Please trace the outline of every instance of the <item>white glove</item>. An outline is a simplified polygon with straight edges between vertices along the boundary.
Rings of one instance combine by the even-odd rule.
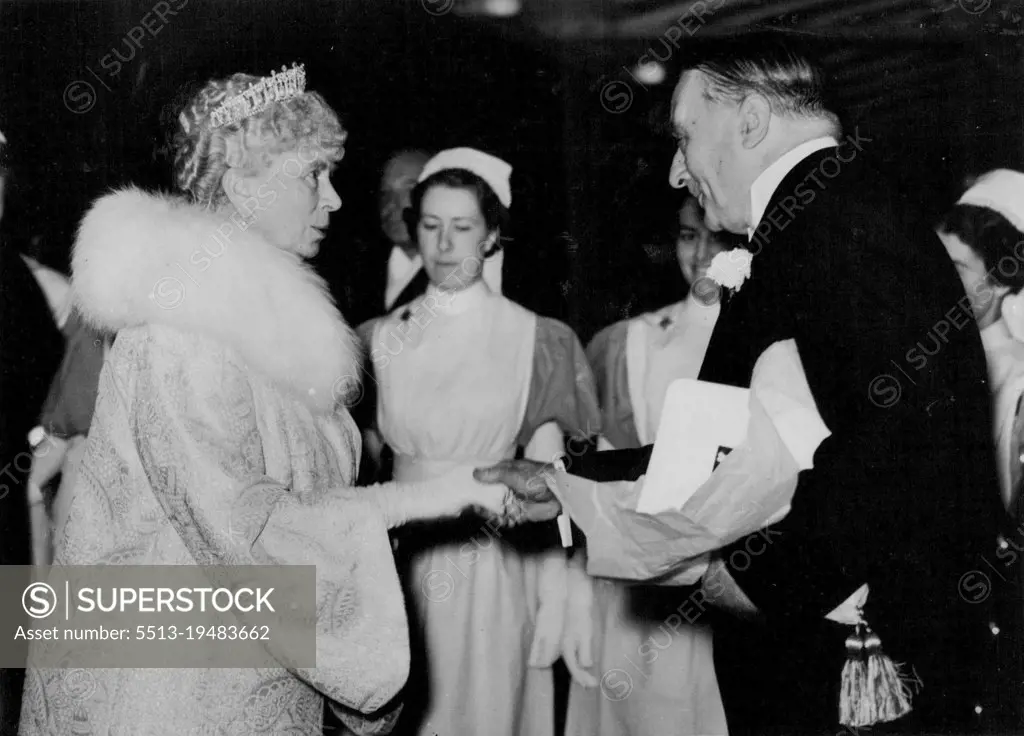
[[[458,516],[467,509],[475,507],[498,517],[503,512],[506,487],[502,485],[480,483],[472,477],[473,468],[456,468],[445,475],[429,480],[414,482],[389,482],[370,486],[365,490],[376,499],[384,517],[388,528],[394,528],[409,522]]]
[[[567,573],[565,553],[560,549],[548,554],[541,564],[538,577],[538,607],[535,619],[535,627],[529,661],[529,667],[550,668],[559,656],[560,643],[564,619],[567,581]]]
[[[586,669],[593,666],[593,581],[585,571],[582,553],[578,553],[570,564],[568,570],[568,592],[566,604],[565,625],[561,643],[563,661],[575,682],[586,689],[598,686],[597,678]]]

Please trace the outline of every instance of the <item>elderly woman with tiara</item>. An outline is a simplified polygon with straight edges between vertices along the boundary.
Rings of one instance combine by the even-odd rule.
[[[357,339],[331,302],[321,281],[302,261],[316,254],[331,214],[341,206],[329,176],[342,157],[346,133],[322,96],[306,90],[302,66],[262,79],[241,73],[207,82],[178,117],[174,176],[181,196],[162,196],[129,189],[100,198],[83,220],[73,254],[73,288],[77,307],[94,326],[118,333],[103,373],[83,463],[55,543],[57,565],[316,565],[318,601],[336,601],[317,609],[316,668],[92,669],[93,688],[69,699],[60,669],[32,669],[28,673],[20,732],[29,736],[61,734],[321,734],[324,695],[352,731],[387,732],[398,713],[391,703],[406,680],[409,664],[408,627],[387,531],[410,520],[457,515],[473,506],[500,513],[506,489],[478,484],[462,471],[363,489],[351,488],[360,450],[358,431],[338,395],[361,362]]]
[[[407,220],[431,283],[425,295],[359,330],[368,336],[377,392],[376,431],[394,454],[394,478],[407,482],[429,482],[461,468],[484,467],[523,451],[527,457],[549,461],[564,450],[564,437],[598,434],[600,417],[592,375],[578,339],[566,325],[530,312],[501,295],[501,238],[511,204],[510,165],[494,156],[467,147],[442,151],[427,163],[413,192]],[[543,541],[534,524],[533,539],[520,539],[478,524],[428,524],[404,531],[400,543],[414,636],[419,637],[425,662],[410,674],[410,684],[425,695],[414,722],[411,702],[402,723],[420,734],[547,735],[555,729],[552,665],[559,655],[566,586],[566,558],[556,534]]]

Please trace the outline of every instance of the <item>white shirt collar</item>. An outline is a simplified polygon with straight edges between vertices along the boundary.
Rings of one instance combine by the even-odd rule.
[[[417,252],[411,259],[401,247],[394,246],[391,251],[388,262],[387,277],[385,296],[385,308],[389,311],[394,303],[406,287],[411,282],[422,267],[422,256]]]
[[[752,240],[756,228],[763,216],[772,196],[785,177],[803,160],[812,154],[824,148],[838,146],[838,142],[832,135],[814,139],[801,144],[786,153],[762,172],[753,183],[750,193],[752,220],[752,226],[747,228],[748,240]]]

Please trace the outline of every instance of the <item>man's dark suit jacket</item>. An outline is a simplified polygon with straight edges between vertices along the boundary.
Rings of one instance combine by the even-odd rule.
[[[0,565],[32,565],[27,486],[32,457],[26,435],[36,424],[52,378],[60,363],[65,342],[54,321],[47,300],[30,270],[14,248],[3,250],[0,265],[0,407],[0,508]],[[15,734],[19,722],[23,669],[5,669],[0,672],[0,734]],[[18,595],[18,591],[6,591],[9,596]]]
[[[355,327],[370,319],[376,318],[407,304],[426,291],[430,280],[422,267],[399,295],[390,310],[385,308],[385,301],[388,273],[388,261],[393,246],[379,238],[369,243],[360,243],[355,247],[353,255],[345,270],[345,306],[343,313],[347,322]]]
[[[756,543],[746,538],[721,551],[735,580],[767,618],[764,625],[714,613],[716,668],[732,734],[837,733],[840,674],[845,660],[844,640],[851,630],[823,618],[866,581],[871,586],[865,616],[894,661],[904,663],[915,712],[898,722],[900,729],[975,727],[1005,712],[994,693],[996,680],[1018,675],[996,672],[995,643],[1015,647],[1012,621],[1000,621],[1000,638],[990,631],[999,580],[986,564],[1003,565],[996,557],[997,535],[1004,520],[995,472],[985,357],[969,303],[951,261],[927,224],[914,215],[900,189],[871,170],[855,147],[847,143],[812,154],[793,169],[774,193],[749,248],[754,254],[751,277],[724,302],[699,378],[747,388],[756,358],[773,342],[794,338],[820,414],[832,433],[816,451],[813,469],[802,472],[789,514]],[[635,478],[644,472],[651,447],[639,450],[596,454],[575,461],[573,472],[588,476]]]
[[[60,364],[64,348],[64,339],[54,321],[46,298],[28,267],[13,249],[3,253],[0,269],[0,380],[2,408],[0,412],[0,461],[5,472],[0,484],[0,563],[8,565],[31,564],[31,556],[26,487],[31,459],[27,436],[38,420],[53,377]]]

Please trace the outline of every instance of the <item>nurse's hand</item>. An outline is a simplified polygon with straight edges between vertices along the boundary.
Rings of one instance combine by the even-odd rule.
[[[536,612],[534,632],[528,665],[535,668],[550,668],[559,657],[563,630],[567,589],[567,563],[564,550],[559,549],[547,554],[540,564],[537,583],[538,608]]]
[[[593,615],[594,597],[593,582],[584,569],[583,553],[578,553],[569,564],[564,628],[561,642],[562,658],[573,680],[583,688],[594,688],[598,686],[598,679],[589,671],[593,666],[593,638],[594,634]]]

